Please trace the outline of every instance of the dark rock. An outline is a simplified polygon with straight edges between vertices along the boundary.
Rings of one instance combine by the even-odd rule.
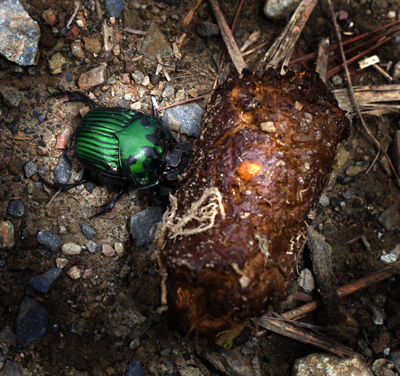
[[[62,270],[61,268],[53,268],[42,274],[36,277],[31,278],[30,282],[29,282],[32,287],[37,291],[41,293],[47,293],[50,288],[52,284],[58,277],[61,274]]]
[[[389,360],[393,362],[396,370],[398,372],[400,372],[400,350],[396,350],[398,351],[393,351],[389,356]]]
[[[31,160],[24,165],[24,170],[26,178],[30,178],[31,177],[35,174],[36,174],[38,170],[37,171],[37,166]]]
[[[136,244],[138,247],[150,244],[153,241],[157,225],[162,219],[163,211],[161,206],[156,206],[145,209],[137,214],[131,217],[130,226],[130,230],[131,234],[134,239]]]
[[[15,121],[13,121],[9,123],[8,122],[7,126],[13,135],[14,135],[18,132],[19,128],[19,124]]]
[[[66,154],[61,155],[61,156],[57,165],[54,169],[53,173],[55,182],[59,183],[60,184],[68,184],[71,178],[72,174],[72,164],[70,160]]]
[[[37,241],[51,251],[54,252],[59,248],[61,247],[63,243],[62,242],[60,237],[56,234],[54,234],[49,231],[45,231],[43,230],[38,233],[37,237]]]
[[[107,11],[111,17],[119,18],[121,15],[121,14],[125,7],[123,0],[105,0],[105,7]]]
[[[219,29],[217,25],[213,23],[209,22],[205,21],[207,22],[201,22],[197,23],[196,28],[197,33],[202,37],[208,37],[216,35],[220,34],[219,33]]]
[[[25,212],[25,208],[22,201],[18,199],[16,200],[10,200],[9,203],[7,210],[7,213],[13,217],[15,218],[19,218],[23,216]]]
[[[3,86],[0,90],[0,94],[3,96],[5,103],[12,107],[18,107],[23,99],[24,95],[23,93],[18,91],[14,88],[12,87],[7,87]]]
[[[16,341],[16,337],[11,327],[9,326],[5,326],[0,332],[0,342],[4,342],[7,346],[14,346],[14,348],[17,344]]]
[[[44,25],[40,25],[40,30],[41,34],[39,43],[45,47],[49,48],[53,48],[56,45],[57,41],[50,29]]]
[[[19,158],[15,158],[9,163],[8,167],[8,171],[13,175],[16,175],[22,172],[23,166],[22,162]]]
[[[393,206],[389,206],[378,218],[379,223],[385,228],[385,230],[389,231],[393,230],[396,225],[397,228],[398,223],[398,219],[399,215],[398,214],[395,210]]]
[[[31,250],[39,248],[40,244],[37,240],[36,237],[37,236],[29,236],[23,243],[19,245],[19,248],[22,250]]]
[[[20,304],[18,313],[16,318],[15,331],[17,341],[25,348],[29,346],[29,345],[38,341],[45,336],[49,319],[49,312],[40,304],[32,298],[27,296],[22,299]]]
[[[8,360],[0,373],[0,376],[29,376],[30,374],[31,373],[26,372],[20,363]]]
[[[129,362],[129,368],[126,374],[126,376],[144,376],[145,373],[143,368],[140,362],[136,361],[137,360],[133,360]]]
[[[145,37],[141,46],[140,53],[145,55],[151,58],[156,58],[156,54],[164,55],[168,53],[172,53],[170,45],[165,36],[160,29],[156,23],[152,23],[148,29],[148,33]]]
[[[7,167],[12,160],[13,154],[12,150],[10,149],[4,149],[0,150],[0,171],[1,171],[6,167]]]
[[[82,231],[82,232],[87,239],[90,240],[96,235],[96,233],[95,229],[89,226],[82,223],[79,224],[79,225]]]
[[[391,331],[392,330],[396,328],[400,327],[400,317],[399,315],[395,315],[390,317],[389,317],[386,322],[386,325],[387,329]]]

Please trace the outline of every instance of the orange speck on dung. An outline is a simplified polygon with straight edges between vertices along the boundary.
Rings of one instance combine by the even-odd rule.
[[[239,174],[243,179],[248,180],[252,177],[258,174],[262,168],[262,166],[256,163],[252,162],[244,161],[239,167]]]

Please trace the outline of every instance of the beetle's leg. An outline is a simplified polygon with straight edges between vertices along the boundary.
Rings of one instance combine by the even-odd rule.
[[[84,184],[93,180],[93,177],[92,177],[78,181],[79,182],[69,184],[51,183],[47,180],[40,174],[38,174],[39,178],[48,186],[57,189],[67,190]]]
[[[51,95],[55,97],[56,96],[67,95],[68,97],[68,99],[64,102],[73,102],[82,101],[90,104],[94,106],[95,107],[102,107],[99,105],[84,94],[77,92],[62,91],[62,92],[53,95]]]
[[[125,191],[127,187],[123,187],[118,193],[116,197],[114,198],[109,202],[97,208],[100,209],[98,213],[90,217],[90,218],[94,218],[100,216],[101,216],[108,212],[111,212],[116,203]]]

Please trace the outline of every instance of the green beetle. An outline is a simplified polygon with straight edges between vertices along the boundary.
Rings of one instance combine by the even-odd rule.
[[[111,210],[124,191],[128,183],[132,183],[138,189],[148,188],[157,185],[162,178],[166,180],[176,180],[186,163],[190,153],[184,144],[177,144],[170,130],[155,115],[151,116],[130,109],[101,107],[85,95],[77,92],[62,92],[56,95],[68,95],[68,101],[83,101],[95,106],[86,115],[75,131],[75,153],[79,161],[88,169],[109,177],[124,180],[123,188],[111,202],[101,207],[103,213]],[[65,185],[63,189],[68,189],[84,183],[91,179],[87,179],[73,184]]]

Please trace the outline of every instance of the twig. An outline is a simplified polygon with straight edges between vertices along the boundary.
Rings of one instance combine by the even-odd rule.
[[[315,334],[294,326],[286,322],[267,316],[264,316],[259,318],[255,319],[255,323],[267,329],[276,333],[319,348],[339,356],[341,357],[346,356],[353,356],[354,354],[351,348],[342,344],[324,338],[319,335]]]
[[[341,298],[345,297],[370,286],[386,279],[397,273],[399,273],[400,261],[394,263],[375,272],[369,276],[356,281],[344,286],[338,288],[337,291],[338,296]],[[281,316],[286,319],[293,319],[297,317],[302,316],[307,313],[314,311],[318,306],[320,302],[314,299],[313,301],[302,306],[294,309],[290,311],[283,313]]]
[[[268,44],[270,42],[268,41],[265,42],[258,46],[253,48],[253,49],[247,51],[243,53],[242,54],[243,57],[253,53],[254,52],[262,48]]]
[[[66,26],[67,30],[68,29],[76,15],[78,11],[80,6],[80,2],[78,1],[76,1],[75,4],[75,9],[71,17]]]
[[[230,56],[239,74],[241,74],[242,70],[246,68],[246,63],[245,63],[238,47],[234,39],[231,31],[228,26],[219,6],[217,0],[210,0],[215,16],[217,20],[222,37],[227,47]]]
[[[144,36],[148,34],[147,33],[146,31],[139,30],[128,28],[124,28],[123,31],[128,32],[133,34],[142,35]]]
[[[240,49],[240,52],[243,53],[246,49],[257,41],[260,36],[260,31],[254,31],[244,43]]]
[[[326,83],[327,78],[326,77],[329,52],[329,38],[326,38],[321,40],[318,47],[318,52],[316,66],[316,72],[318,72],[320,76],[324,83]]]
[[[267,62],[265,69],[270,67],[277,68],[281,61],[289,61],[291,54],[308,18],[317,2],[317,0],[302,0],[290,19],[285,28],[264,56],[263,62]],[[285,73],[282,69],[281,74]]]
[[[194,9],[191,9],[188,13],[184,18],[182,22],[182,27],[186,27],[189,25],[193,18],[194,14],[201,4],[202,4],[203,0],[198,0],[198,1]]]
[[[211,89],[207,91],[206,91],[199,96],[178,102],[162,107],[157,108],[157,111],[162,111],[167,109],[170,108],[187,103],[199,100],[205,98],[207,94],[214,91],[216,89]]]
[[[385,149],[383,149],[381,145],[377,139],[373,136],[366,124],[362,115],[358,104],[355,98],[354,92],[350,75],[347,64],[346,58],[344,52],[343,46],[341,42],[341,37],[339,27],[335,18],[335,14],[331,0],[327,0],[330,8],[332,19],[334,24],[338,42],[346,74],[349,91],[351,97],[353,102],[361,121],[362,125],[364,129],[373,141],[377,147],[382,153],[386,158],[391,168],[399,183],[400,183],[400,179]]]
[[[51,206],[50,205],[57,196],[58,196],[62,189],[60,188],[53,196],[50,200],[46,206],[47,207]]]

